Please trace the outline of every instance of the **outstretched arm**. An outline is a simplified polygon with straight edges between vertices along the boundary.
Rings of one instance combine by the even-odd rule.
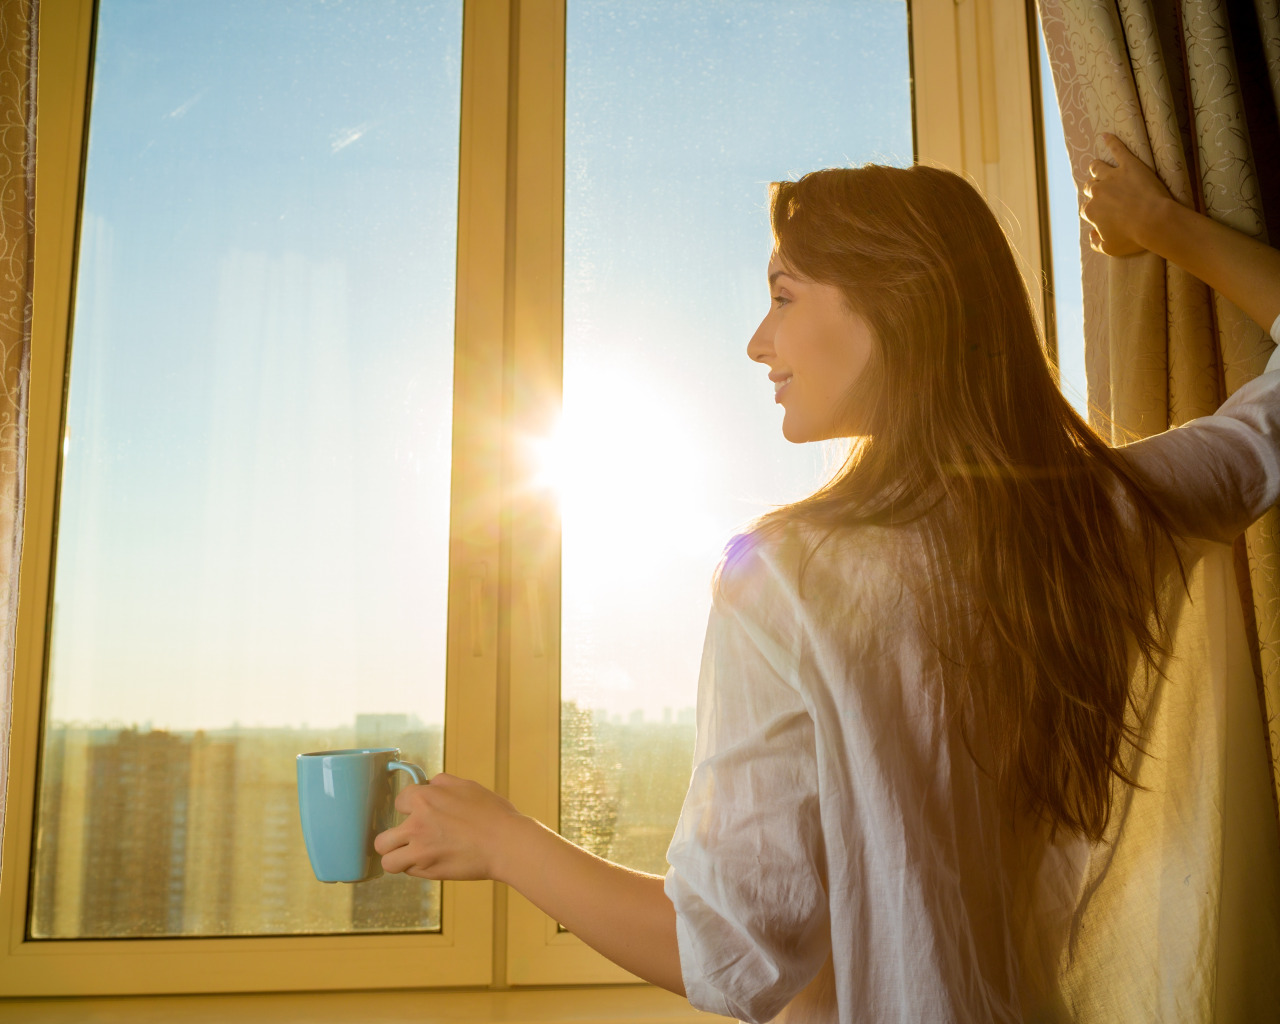
[[[1228,543],[1280,498],[1280,414],[1273,375],[1266,375],[1241,387],[1215,414],[1121,448],[1124,459],[1165,513],[1176,534]],[[1091,164],[1082,216],[1092,225],[1091,242],[1093,249],[1119,258],[1149,249],[1193,274],[1233,302],[1267,330],[1280,314],[1280,252],[1174,202],[1155,174],[1110,134],[1102,139],[1116,166],[1097,160]],[[1280,343],[1280,329],[1272,334]]]
[[[665,893],[663,877],[641,873],[604,860],[570,843],[478,783],[441,773],[427,785],[408,785],[398,795],[395,807],[408,817],[399,825],[380,834],[374,841],[385,871],[436,880],[494,879],[508,884],[604,956],[647,981],[683,996],[684,990],[677,943],[675,910]]]
[[[1112,256],[1128,256],[1148,249],[1196,276],[1240,308],[1267,331],[1280,313],[1280,252],[1188,208],[1173,199],[1155,174],[1113,135],[1102,135],[1102,147],[1115,161],[1115,166],[1103,160],[1092,161],[1082,215],[1092,226],[1091,247]]]

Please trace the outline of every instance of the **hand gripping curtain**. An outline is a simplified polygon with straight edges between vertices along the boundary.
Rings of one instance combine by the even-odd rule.
[[[10,718],[13,680],[15,624],[18,601],[17,579],[22,532],[26,437],[27,387],[32,317],[32,277],[34,246],[34,164],[36,32],[37,0],[0,0],[0,226],[0,434],[0,839],[2,835],[8,777]]]
[[[1218,544],[1194,566],[1185,598],[1173,599],[1173,651],[1164,677],[1153,684],[1137,789],[1125,792],[1106,840],[1091,854],[1071,943],[1061,966],[1072,1019],[1092,1021],[1258,1021],[1275,1019],[1280,1005],[1280,759],[1280,517],[1274,509],[1232,549]],[[1257,238],[1280,243],[1280,148],[1275,115],[1280,102],[1280,0],[1229,3],[1224,0],[1038,0],[1075,183],[1082,186],[1102,132],[1112,132],[1157,171],[1176,199]],[[1213,411],[1224,398],[1263,369],[1273,345],[1263,330],[1193,277],[1151,254],[1117,260],[1091,252],[1083,224],[1081,236],[1087,378],[1095,425],[1117,443],[1164,430]]]

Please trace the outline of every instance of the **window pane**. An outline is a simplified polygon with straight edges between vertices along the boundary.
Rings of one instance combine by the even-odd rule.
[[[1083,222],[1079,216],[1078,196],[1072,175],[1044,37],[1040,31],[1040,79],[1049,205],[1055,316],[1061,391],[1087,420],[1087,386],[1084,359],[1083,307],[1080,251]]]
[[[696,682],[714,569],[726,540],[751,517],[816,487],[829,451],[785,443],[766,370],[746,359],[745,346],[768,306],[766,183],[820,167],[870,161],[910,164],[912,141],[906,4],[901,0],[813,3],[570,0],[568,7],[565,250],[565,367],[560,490],[563,526],[562,830],[601,854],[654,873],[665,871],[665,853],[689,778]]]
[[[305,750],[391,744],[432,772],[441,766],[461,27],[461,0],[405,3],[101,0],[77,286],[30,934],[42,938],[331,932],[438,928],[438,887],[401,876],[353,886],[317,883],[305,858],[296,805],[293,756]]]

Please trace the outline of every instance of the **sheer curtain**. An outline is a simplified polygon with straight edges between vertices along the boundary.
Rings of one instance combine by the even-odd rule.
[[[26,435],[26,408],[32,308],[31,288],[34,248],[34,164],[36,33],[37,0],[6,0],[0,7],[0,228],[0,837],[2,833],[8,780],[9,728],[14,662],[14,632],[18,599],[17,576],[21,544]]]
[[[1071,1009],[1083,1020],[1266,1020],[1280,1004],[1280,760],[1280,519],[1274,509],[1232,549],[1217,545],[1195,566],[1188,597],[1175,610],[1174,654],[1166,680],[1158,684],[1138,779],[1148,790],[1127,793],[1108,840],[1092,857],[1075,941],[1064,966]],[[1280,17],[1276,0],[1257,0],[1255,7],[1218,0],[1038,0],[1075,182],[1081,186],[1101,132],[1112,132],[1156,170],[1178,200],[1257,238],[1280,240],[1276,116],[1280,90]],[[1223,399],[1262,370],[1273,346],[1265,332],[1203,284],[1152,254],[1116,261],[1092,252],[1081,230],[1087,378],[1096,423],[1118,442],[1151,434],[1212,411]]]

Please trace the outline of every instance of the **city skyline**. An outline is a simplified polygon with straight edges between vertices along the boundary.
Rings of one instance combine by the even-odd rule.
[[[49,730],[39,795],[30,930],[34,939],[340,933],[355,931],[431,930],[439,927],[439,886],[406,876],[386,876],[357,886],[320,883],[312,874],[302,838],[296,798],[295,755],[318,746],[393,746],[433,774],[441,766],[442,736],[440,728],[415,728],[407,715],[364,716],[344,730],[251,729],[184,732],[57,728]]]
[[[53,727],[47,731],[38,799],[29,932],[36,939],[177,937],[438,930],[440,885],[400,874],[353,885],[325,884],[314,879],[305,849],[297,810],[295,756],[304,750],[392,746],[432,775],[442,767],[443,730],[415,722],[409,714],[364,715],[341,730],[233,729],[192,731]],[[613,722],[596,710],[562,703],[561,833],[596,853],[639,870],[660,873],[691,772],[694,723],[691,715],[667,722]]]

